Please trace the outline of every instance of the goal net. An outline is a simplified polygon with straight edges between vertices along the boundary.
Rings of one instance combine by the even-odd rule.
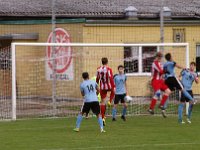
[[[162,50],[164,54],[170,52],[177,63],[188,68],[189,62],[189,56],[188,54],[189,48],[187,43],[173,43],[159,44],[155,43],[147,44],[99,44],[95,43],[93,44],[65,43],[12,43],[12,47],[10,48],[8,53],[13,53],[5,60],[1,59],[1,67],[2,63],[10,69],[3,69],[1,75],[1,80],[6,82],[5,87],[1,90],[0,119],[40,118],[45,117],[67,117],[76,116],[80,109],[83,103],[79,88],[80,84],[82,81],[81,74],[85,71],[89,72],[90,78],[95,77],[97,68],[101,65],[101,57],[107,57],[109,61],[108,64],[113,70],[114,74],[118,73],[117,69],[118,65],[124,65],[127,77],[128,91],[129,95],[133,97],[133,101],[128,104],[128,115],[146,115],[152,95],[152,90],[150,85],[151,71],[151,65],[155,57],[155,52]],[[176,92],[169,97],[167,112],[170,115],[175,115],[177,112],[177,105],[180,93]],[[107,115],[111,114],[111,108],[108,108]],[[160,114],[160,110],[156,109],[156,114]],[[181,70],[176,70],[177,76]],[[120,114],[121,110],[119,106],[118,114]]]

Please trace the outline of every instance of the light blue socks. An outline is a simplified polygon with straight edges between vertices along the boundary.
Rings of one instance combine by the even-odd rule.
[[[178,121],[181,122],[182,122],[182,121],[183,117],[182,119],[183,113],[184,104],[182,103],[180,103],[178,107]]]
[[[81,120],[82,122],[83,117],[80,113],[77,117],[76,126],[76,128],[80,128]]]
[[[122,115],[125,116],[126,114],[127,108],[124,107],[122,111]]]
[[[112,111],[112,118],[115,118],[116,116],[117,111],[116,108],[113,108]]]

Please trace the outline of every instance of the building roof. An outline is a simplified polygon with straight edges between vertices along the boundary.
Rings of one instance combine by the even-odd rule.
[[[138,18],[156,18],[159,16],[159,12],[162,6],[170,8],[172,12],[172,18],[200,18],[200,0],[163,0],[163,6],[160,0],[55,0],[56,2],[55,6],[56,16],[59,17],[85,17],[104,18],[109,17],[113,18],[124,17],[125,15],[125,9],[129,6],[134,6],[138,11]],[[53,1],[49,0],[0,0],[0,17],[50,17],[52,13],[51,2]]]

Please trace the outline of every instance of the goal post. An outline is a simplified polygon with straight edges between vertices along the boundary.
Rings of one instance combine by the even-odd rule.
[[[12,62],[12,113],[11,117],[12,115],[12,120],[16,120],[16,58],[15,60],[16,56],[16,52],[15,47],[16,46],[13,42],[11,45],[11,54],[12,58],[11,56],[12,60],[11,58]]]
[[[81,80],[82,82],[81,75],[82,71],[87,71],[90,73],[90,77],[94,76],[96,71],[97,67],[101,65],[101,57],[108,57],[109,63],[115,74],[117,73],[117,66],[121,64],[125,66],[125,73],[127,74],[129,83],[128,84],[129,94],[134,100],[129,105],[128,115],[142,115],[146,113],[146,110],[150,102],[151,94],[148,83],[151,74],[150,71],[150,66],[156,52],[160,50],[160,47],[164,47],[164,53],[171,52],[177,57],[175,59],[179,60],[182,65],[189,67],[189,43],[148,43],[140,44],[108,43],[17,43],[13,42],[11,46],[12,62],[12,106],[11,119],[15,120],[19,118],[67,116],[75,116],[80,109],[82,99],[79,92],[79,87]],[[56,58],[57,68],[56,78],[52,78],[52,74],[47,71],[51,71],[52,59],[50,51],[52,47],[55,47],[57,54]],[[52,101],[51,90],[52,79],[56,79],[56,103]],[[174,110],[168,113],[174,114]],[[177,56],[181,54],[181,59]],[[112,111],[108,110],[108,115]],[[175,98],[171,99],[175,102]]]

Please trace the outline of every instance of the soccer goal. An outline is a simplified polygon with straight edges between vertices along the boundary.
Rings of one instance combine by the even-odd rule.
[[[170,52],[176,62],[186,67],[189,67],[189,47],[188,43],[171,43],[157,44],[159,43],[141,44],[91,43],[12,43],[11,47],[11,51],[9,76],[6,80],[10,80],[11,88],[6,90],[11,90],[5,94],[5,88],[1,90],[0,120],[10,119],[31,118],[56,117],[67,117],[76,116],[80,109],[83,102],[80,92],[79,86],[82,81],[81,75],[83,71],[89,72],[90,78],[93,78],[96,74],[97,67],[101,65],[101,57],[107,57],[109,61],[108,64],[113,70],[114,74],[116,74],[118,65],[124,65],[126,74],[128,78],[128,94],[134,98],[128,105],[128,115],[143,115],[147,114],[147,110],[149,105],[152,94],[150,83],[151,73],[151,65],[155,57],[155,52],[162,50],[164,54]],[[176,114],[176,106],[178,98],[177,93],[175,93],[169,98],[167,113],[171,115]],[[111,114],[111,108],[108,108],[107,115]],[[177,75],[182,70],[176,70]],[[155,112],[159,114],[159,109]],[[2,77],[1,80],[5,80]]]

